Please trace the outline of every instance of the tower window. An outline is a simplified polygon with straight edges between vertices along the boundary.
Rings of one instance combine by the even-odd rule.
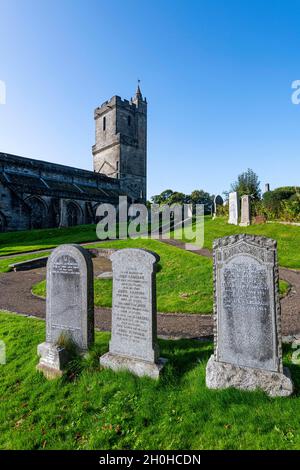
[[[103,117],[103,131],[107,130],[106,129],[106,117]]]
[[[128,122],[128,126],[131,126],[131,116],[128,116],[127,120]]]

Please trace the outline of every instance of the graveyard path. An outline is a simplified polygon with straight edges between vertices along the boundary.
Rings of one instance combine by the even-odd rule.
[[[282,279],[289,283],[291,287],[288,295],[281,299],[282,320],[282,329],[283,335],[298,335],[300,332],[300,271],[293,270],[285,268],[280,268],[279,273],[280,279]]]
[[[33,285],[45,279],[46,271],[44,267],[31,270],[4,273],[0,273],[0,309],[27,315],[45,318],[46,305],[45,300],[32,295],[31,290]],[[158,313],[158,335],[162,337],[185,338],[198,338],[212,336],[212,315],[172,313]],[[285,268],[280,268],[280,278],[285,280],[291,285],[291,289],[288,295],[281,300],[282,312],[282,332],[284,336],[292,335],[300,334],[300,271],[296,271]],[[95,327],[101,330],[109,331],[111,327],[111,309],[95,307]],[[163,242],[185,249],[184,243],[174,240],[166,240]],[[211,256],[211,251],[202,249],[191,252],[197,255]]]
[[[300,271],[284,268],[279,268],[279,277],[290,284],[290,292],[281,300],[282,324],[282,334],[285,336],[296,335],[300,335]],[[162,242],[185,250],[200,256],[212,257],[212,251],[206,248],[195,250],[191,250],[186,247],[185,243],[179,240],[169,239],[171,240],[161,240]]]
[[[25,315],[45,318],[46,307],[46,303],[44,299],[32,295],[31,290],[33,285],[46,278],[46,268],[38,268],[33,270],[2,273],[0,275],[0,309]],[[158,334],[160,337],[177,338],[196,338],[212,336],[212,319],[211,315],[204,315],[176,314],[170,313],[164,314],[158,313]],[[103,331],[110,331],[111,327],[111,309],[95,307],[95,327]]]

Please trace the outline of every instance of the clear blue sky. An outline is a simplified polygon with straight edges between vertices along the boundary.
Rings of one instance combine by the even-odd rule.
[[[262,182],[270,182],[271,186],[300,184],[300,107],[291,103],[291,82],[300,78],[300,1],[278,0],[199,0],[195,1],[157,0],[72,0],[0,0],[0,79],[7,83],[7,105],[0,105],[0,151],[88,169],[92,169],[91,147],[94,142],[93,109],[115,94],[129,99],[135,91],[137,78],[141,78],[141,88],[148,101],[148,197],[169,188],[187,193],[202,188],[215,194],[227,189],[240,172],[250,167],[257,172]]]

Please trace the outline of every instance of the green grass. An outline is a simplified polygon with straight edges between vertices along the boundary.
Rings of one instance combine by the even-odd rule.
[[[300,226],[294,226],[277,223],[270,223],[258,225],[253,225],[246,227],[241,227],[228,224],[226,219],[222,218],[216,218],[214,221],[210,216],[206,216],[205,219],[204,247],[211,250],[214,239],[234,234],[242,233],[246,233],[265,236],[277,240],[278,244],[278,253],[279,265],[283,267],[300,269]]]
[[[63,378],[48,382],[35,368],[38,361],[35,347],[46,338],[44,321],[0,312],[0,339],[5,341],[7,349],[7,365],[0,365],[0,449],[7,449],[216,449],[300,449],[300,367],[289,363],[291,351],[285,348],[284,363],[290,367],[296,388],[295,397],[271,399],[261,392],[246,392],[230,389],[223,391],[208,390],[205,386],[205,367],[213,348],[212,344],[189,340],[160,341],[161,356],[167,357],[169,361],[160,380],[155,382],[148,378],[138,378],[126,372],[118,373],[100,369],[98,357],[108,350],[109,333],[96,333],[96,342],[88,358],[74,361]]]
[[[238,233],[248,233],[266,236],[278,240],[278,246],[279,264],[284,267],[295,268],[300,269],[300,227],[275,223],[271,223],[246,227],[241,227],[227,224],[225,218],[217,218],[213,221],[210,216],[205,216],[205,239],[204,246],[212,250],[212,243],[215,238]],[[52,248],[63,243],[79,243],[93,241],[97,239],[95,225],[84,225],[76,227],[55,229],[45,229],[19,232],[5,233],[0,234],[0,256],[29,251]]]
[[[77,243],[93,241],[97,240],[96,229],[96,225],[91,224],[89,225],[83,225],[74,227],[64,228],[43,229],[37,230],[23,231],[4,233],[0,234],[0,254],[1,256],[35,250],[52,248],[60,244],[69,243]]]
[[[157,297],[158,311],[163,312],[198,313],[211,313],[213,308],[212,267],[212,260],[153,240],[126,240],[115,242],[109,242],[101,244],[102,248],[108,247],[121,248],[134,247],[139,248],[143,248],[154,251],[160,255],[161,259],[159,263],[157,277]],[[96,279],[94,282],[94,297],[96,306],[107,307],[111,307],[112,303],[112,280],[106,279]],[[46,281],[42,281],[33,286],[32,293],[41,297],[46,297]],[[280,284],[280,295],[285,296],[289,289],[289,284],[281,279]]]
[[[48,256],[50,252],[46,252],[44,253],[34,253],[25,255],[21,255],[9,258],[1,259],[1,256],[0,259],[0,273],[6,272],[10,271],[9,265],[19,262],[41,257],[44,256]]]
[[[287,282],[283,280],[280,280],[279,283],[279,288],[280,296],[283,297],[287,295],[290,289],[290,284]]]
[[[118,249],[131,247],[142,248],[154,251],[161,257],[158,267],[157,280],[157,296],[158,310],[162,312],[201,313],[210,313],[212,310],[212,294],[213,290],[212,281],[212,260],[207,258],[196,255],[154,240],[127,240],[101,243],[101,248],[113,247]],[[95,286],[95,305],[105,307],[111,307],[112,289],[112,281],[108,279],[96,279],[94,284]],[[46,285],[44,280],[33,287],[33,293],[40,296],[45,296],[46,292]]]

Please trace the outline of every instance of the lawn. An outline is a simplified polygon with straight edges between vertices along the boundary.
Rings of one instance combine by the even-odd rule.
[[[139,248],[143,248],[154,251],[161,257],[158,267],[157,280],[157,296],[158,310],[162,312],[201,313],[212,313],[212,307],[213,284],[212,277],[212,260],[208,258],[202,257],[162,243],[154,240],[135,239],[101,243],[100,248],[106,248],[111,247],[119,249],[132,247]],[[108,279],[95,279],[95,305],[106,307],[111,307],[112,291],[112,281]],[[45,280],[33,287],[33,292],[37,295],[46,296],[46,287]]]
[[[300,227],[275,223],[270,223],[259,225],[252,225],[248,227],[241,227],[227,224],[226,218],[217,218],[214,220],[209,216],[205,216],[205,232],[204,247],[212,249],[213,239],[233,234],[244,233],[257,234],[276,239],[278,243],[278,248],[279,262],[280,266],[300,269]],[[34,230],[29,231],[5,233],[0,234],[0,256],[26,252],[35,250],[52,248],[63,243],[81,243],[93,241],[97,239],[95,225],[83,225],[69,228],[61,228]]]
[[[0,273],[2,272],[6,272],[10,271],[10,270],[9,266],[12,264],[32,259],[41,257],[42,256],[48,256],[50,252],[45,252],[41,253],[35,253],[10,257],[1,259],[1,256],[0,259]]]
[[[202,313],[212,313],[213,307],[212,260],[162,243],[154,240],[149,240],[135,239],[101,243],[100,248],[142,248],[154,251],[161,257],[158,267],[157,280],[157,303],[159,312]],[[112,280],[106,279],[96,279],[94,282],[94,297],[96,306],[107,307],[111,307],[112,303]],[[34,294],[42,297],[46,297],[46,282],[42,281],[34,286],[32,290]],[[289,284],[281,280],[280,283],[280,293],[282,296],[286,294],[289,288]]]
[[[10,255],[12,254],[38,250],[52,248],[60,244],[69,243],[77,243],[88,242],[97,240],[96,229],[96,225],[91,224],[89,225],[83,225],[74,227],[62,228],[44,229],[24,231],[1,233],[0,236],[0,256]]]
[[[246,233],[265,236],[277,240],[278,244],[278,253],[279,265],[283,267],[300,269],[300,227],[298,226],[286,225],[278,223],[270,223],[258,225],[253,225],[246,227],[241,227],[228,224],[226,219],[220,217],[213,220],[210,216],[206,216],[205,219],[204,232],[204,247],[211,250],[214,239],[234,234],[242,233]]]
[[[37,363],[36,346],[45,339],[45,323],[41,320],[0,312],[0,339],[5,341],[7,350],[7,365],[0,365],[0,449],[207,449],[300,449],[300,366],[290,365],[290,349],[285,350],[284,363],[290,366],[296,389],[294,397],[272,399],[260,392],[244,392],[231,389],[224,391],[212,391],[205,388],[205,371],[206,363],[213,349],[212,343],[192,340],[160,341],[161,355],[169,360],[161,379],[157,382],[147,378],[138,378],[126,372],[118,373],[100,369],[98,357],[108,350],[109,333],[96,333],[96,344],[87,358],[74,361],[63,379],[48,381],[34,369]]]

